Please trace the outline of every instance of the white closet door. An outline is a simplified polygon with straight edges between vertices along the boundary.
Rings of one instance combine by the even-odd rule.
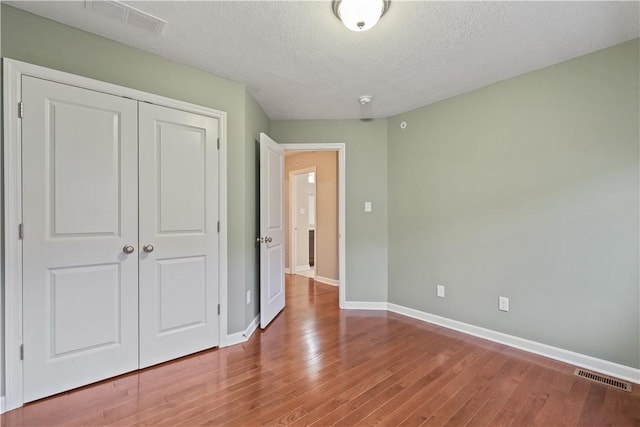
[[[25,114],[22,120],[23,220],[24,227],[23,254],[24,402],[29,401],[137,369],[138,359],[137,136],[136,101],[29,77],[23,77],[23,98]],[[126,245],[132,245],[135,251],[129,255],[122,251]]]
[[[139,189],[140,229],[140,368],[219,345],[217,308],[218,302],[218,152],[217,148],[218,126],[217,119],[148,104],[139,103],[140,185]]]

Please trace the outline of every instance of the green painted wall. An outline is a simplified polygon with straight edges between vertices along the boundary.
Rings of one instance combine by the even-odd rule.
[[[245,220],[245,205],[247,197],[253,197],[245,175],[247,148],[245,121],[245,85],[217,77],[197,69],[115,42],[3,5],[2,10],[2,54],[7,57],[185,101],[227,112],[228,148],[228,305],[228,332],[233,333],[246,329],[244,295],[247,262],[247,248]]]
[[[387,295],[388,199],[387,188],[387,119],[369,121],[351,120],[304,120],[272,121],[271,126],[272,137],[280,143],[346,143],[346,261],[347,301],[387,301]],[[364,201],[372,201],[372,213],[364,213]]]
[[[640,368],[639,249],[639,74],[639,41],[635,40],[390,118],[388,124],[389,203],[389,302],[634,367]],[[510,297],[511,310],[507,313],[498,310],[498,295]],[[446,285],[446,299],[436,298],[436,284]],[[404,131],[399,126],[403,120],[408,124]]]
[[[246,147],[245,160],[246,168],[245,173],[246,183],[245,206],[244,211],[245,237],[244,242],[245,246],[245,299],[247,291],[251,291],[251,302],[247,305],[245,300],[245,326],[249,324],[260,313],[259,294],[259,248],[255,240],[259,233],[259,148],[258,144],[260,132],[270,134],[270,120],[251,94],[247,90],[245,107],[246,117]]]

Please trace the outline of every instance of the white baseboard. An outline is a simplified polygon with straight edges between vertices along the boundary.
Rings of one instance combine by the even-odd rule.
[[[300,266],[296,267],[295,271],[298,272],[302,271],[306,271],[311,270],[311,266],[307,264],[308,265]]]
[[[4,413],[5,411],[5,396],[0,396],[0,414]]]
[[[260,321],[260,315],[258,314],[252,321],[246,329],[244,333],[244,335],[246,338],[246,340],[249,340],[259,325]]]
[[[259,320],[260,316],[258,314],[247,327],[244,331],[239,332],[232,334],[228,334],[224,343],[224,347],[243,343],[248,341],[257,328],[259,324]]]
[[[285,268],[284,271],[286,274],[291,274],[291,272],[290,268]]]
[[[339,286],[339,281],[337,280],[324,277],[320,276],[316,276],[315,279],[315,281],[330,285],[335,286]]]
[[[388,311],[396,313],[434,324],[512,347],[597,372],[635,383],[640,385],[640,369],[630,367],[590,356],[559,348],[514,336],[476,326],[391,303],[388,303]]]
[[[340,308],[346,309],[367,310],[388,310],[388,303],[384,302],[372,302],[350,301],[345,301],[344,306]]]

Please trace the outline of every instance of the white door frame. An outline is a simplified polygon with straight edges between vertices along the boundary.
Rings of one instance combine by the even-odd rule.
[[[5,355],[5,412],[23,405],[23,391],[22,362],[20,358],[20,348],[22,341],[22,242],[19,238],[18,228],[22,221],[21,144],[22,139],[18,105],[21,101],[22,76],[26,75],[145,102],[215,118],[219,120],[220,155],[219,160],[219,194],[220,200],[218,218],[220,222],[219,245],[219,291],[220,313],[219,321],[220,335],[220,347],[228,345],[227,330],[227,155],[227,116],[225,112],[161,96],[23,62],[4,58],[3,63],[4,173],[4,251],[5,271],[4,275],[5,297],[4,301]],[[29,106],[24,106],[25,115],[29,113]]]
[[[311,151],[334,151],[338,153],[338,249],[339,253],[338,262],[339,278],[338,276],[339,288],[339,306],[342,310],[346,308],[346,289],[347,285],[346,276],[346,161],[345,157],[346,151],[346,147],[344,143],[291,143],[289,144],[280,144],[287,151],[296,151],[300,152]]]
[[[289,188],[287,189],[289,197],[289,240],[288,244],[289,246],[289,267],[291,274],[295,274],[297,270],[295,263],[296,258],[297,246],[295,237],[293,236],[296,222],[292,219],[296,216],[297,197],[296,192],[296,184],[294,180],[296,176],[312,172],[316,173],[316,166],[289,171]],[[315,254],[315,238],[314,240],[314,256]],[[316,212],[313,214],[317,213],[317,204],[316,207]],[[317,173],[316,175],[316,181],[317,179]]]

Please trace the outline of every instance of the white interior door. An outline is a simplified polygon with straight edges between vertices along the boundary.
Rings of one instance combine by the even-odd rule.
[[[264,330],[284,307],[285,303],[284,269],[284,149],[268,136],[261,132],[260,137],[260,276],[260,325]]]
[[[219,345],[218,312],[218,152],[217,147],[218,119],[149,104],[139,103],[140,161],[140,368]]]
[[[138,263],[137,126],[136,101],[29,77],[22,77],[25,114],[22,120],[23,221],[24,227],[23,252],[23,286],[24,402],[30,401],[136,369],[138,365]],[[132,253],[122,249],[130,244]]]

